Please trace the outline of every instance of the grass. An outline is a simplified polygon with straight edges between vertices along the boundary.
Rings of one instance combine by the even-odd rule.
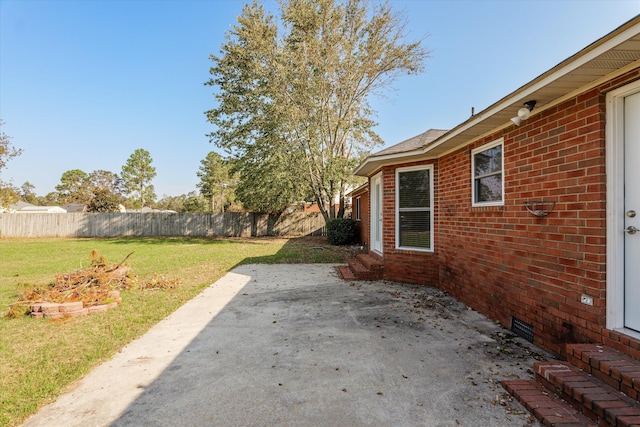
[[[129,342],[143,334],[158,322],[237,265],[253,263],[344,263],[346,253],[344,249],[327,245],[325,238],[275,239],[125,238],[121,239],[76,239],[0,240],[0,426],[12,426],[20,424],[40,407],[54,400],[72,383],[86,374],[94,367],[107,359]],[[79,269],[89,264],[88,255],[95,248],[111,263],[119,263],[128,253],[134,252],[128,260],[132,273],[140,277],[148,277],[155,273],[171,279],[179,279],[178,289],[159,291],[126,290],[122,292],[123,302],[118,307],[101,314],[55,321],[33,319],[27,316],[11,320],[5,317],[9,304],[13,303],[23,291],[52,281],[56,275]]]

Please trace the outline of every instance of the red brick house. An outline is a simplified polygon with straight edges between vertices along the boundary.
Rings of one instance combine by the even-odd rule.
[[[354,173],[368,178],[368,186],[351,194],[360,207],[361,238],[381,261],[386,279],[436,286],[549,351],[562,356],[565,342],[603,343],[640,359],[640,234],[633,231],[640,228],[640,17],[635,18],[449,131],[433,129],[368,157]]]
[[[365,243],[369,239],[363,236],[368,235],[369,225],[369,209],[368,184],[363,184],[350,192],[347,196],[351,198],[351,204],[352,208],[351,217],[356,220],[356,229],[359,236],[359,243]]]

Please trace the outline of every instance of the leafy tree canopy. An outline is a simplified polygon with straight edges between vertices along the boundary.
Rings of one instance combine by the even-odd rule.
[[[72,169],[64,172],[61,177],[60,182],[55,188],[57,195],[58,202],[62,204],[77,203],[86,204],[91,198],[91,192],[87,185],[87,174],[83,171],[79,169]]]
[[[60,182],[56,187],[55,202],[62,204],[73,203],[79,203],[87,205],[90,211],[98,212],[119,211],[118,205],[123,202],[123,198],[121,188],[121,180],[118,175],[112,172],[104,170],[95,170],[88,174],[81,170],[77,169],[73,169],[63,173]],[[48,200],[51,195],[47,195]],[[106,206],[112,206],[108,209]],[[22,190],[26,194],[26,190]]]
[[[244,7],[237,24],[230,30],[218,56],[212,55],[211,79],[205,84],[216,87],[217,107],[206,112],[208,121],[217,127],[209,136],[211,141],[231,154],[241,179],[237,194],[245,206],[250,199],[269,206],[265,209],[278,210],[310,191],[327,221],[334,216],[333,202],[337,196],[341,203],[338,216],[342,216],[344,196],[352,179],[352,170],[381,140],[373,130],[376,124],[369,98],[382,94],[401,74],[419,74],[428,55],[419,42],[406,42],[404,20],[385,3],[371,7],[367,0],[280,0],[280,18],[266,12],[262,4],[256,0]]]
[[[163,196],[154,206],[159,209],[172,210],[178,212],[206,212],[210,211],[209,201],[205,196],[199,195],[195,190],[186,194],[175,196]]]
[[[5,123],[0,119],[0,175],[6,167],[7,162],[13,158],[18,156],[22,153],[22,149],[19,149],[13,146],[11,142],[11,137],[5,134],[1,128]]]
[[[96,170],[87,175],[86,180],[86,184],[92,195],[87,204],[87,212],[120,212],[120,204],[124,204],[124,198],[122,194],[122,180],[117,174],[110,171],[102,170]]]
[[[90,190],[95,193],[97,190],[109,192],[117,196],[122,196],[122,180],[116,173],[105,170],[96,170],[87,175],[87,184]]]
[[[19,198],[19,191],[14,187],[10,181],[3,181],[1,177],[3,172],[6,167],[8,161],[15,157],[19,156],[23,151],[12,145],[11,140],[12,138],[4,133],[1,128],[5,123],[0,119],[0,207],[8,208],[13,203],[17,202]]]
[[[35,186],[28,181],[26,181],[20,188],[19,194],[21,199],[25,202],[32,204],[37,204],[37,196],[35,192]]]
[[[95,188],[92,193],[92,196],[86,205],[87,209],[87,212],[119,212],[122,201],[122,197],[106,188]]]
[[[277,151],[273,153],[267,153],[253,157],[245,156],[242,161],[235,164],[234,171],[238,173],[238,185],[236,189],[236,196],[246,210],[256,212],[279,214],[285,211],[293,202],[303,200],[309,192],[307,185],[291,172],[295,165],[290,165],[287,158],[283,158],[283,154]]]
[[[182,208],[182,212],[206,212],[209,210],[208,201],[206,198],[201,195],[191,195],[186,197],[183,203]]]

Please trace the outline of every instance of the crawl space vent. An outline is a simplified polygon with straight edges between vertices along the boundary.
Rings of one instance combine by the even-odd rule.
[[[533,343],[534,339],[533,326],[524,322],[516,317],[512,317],[511,331],[515,334],[523,338],[532,343]]]

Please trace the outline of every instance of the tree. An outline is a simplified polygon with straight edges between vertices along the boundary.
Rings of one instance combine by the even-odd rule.
[[[122,197],[105,188],[97,188],[92,191],[92,197],[87,203],[87,212],[120,212],[120,205],[122,201]]]
[[[304,181],[301,182],[300,176],[293,175],[291,170],[295,169],[295,165],[289,163],[287,158],[282,152],[262,153],[258,150],[252,150],[251,155],[247,155],[240,161],[235,163],[242,166],[234,168],[238,175],[238,185],[236,189],[236,197],[248,211],[278,214],[291,206],[293,202],[304,200],[308,187]]]
[[[230,179],[228,162],[223,159],[220,154],[213,152],[209,152],[205,159],[201,160],[201,165],[197,173],[200,180],[197,186],[200,190],[200,194],[206,197],[209,201],[209,205],[212,212],[216,211],[216,197],[218,200],[219,210],[224,211],[224,207],[226,203],[225,193],[229,194]]]
[[[122,191],[122,179],[117,174],[110,171],[102,170],[94,170],[87,177],[87,184],[90,190],[93,192],[97,190],[105,190],[114,194],[115,195],[121,195]]]
[[[58,203],[58,193],[54,191],[47,194],[43,197],[39,196],[37,199],[37,204],[43,206],[51,205],[54,204]]]
[[[183,194],[178,196],[170,196],[164,195],[154,206],[159,209],[170,210],[178,212],[206,212],[210,211],[209,200],[202,195],[199,195],[195,190],[187,194]]]
[[[119,212],[120,208],[119,205],[124,203],[124,198],[122,194],[122,180],[117,174],[110,171],[102,170],[95,170],[86,176],[86,186],[91,193],[91,197],[87,204],[87,212]]]
[[[219,56],[209,56],[214,64],[209,71],[213,77],[205,84],[219,88],[215,96],[218,106],[206,112],[208,121],[216,126],[216,130],[209,134],[210,140],[228,151],[236,161],[241,178],[246,175],[254,178],[254,190],[259,191],[274,183],[274,177],[255,172],[260,169],[277,172],[286,185],[272,195],[286,197],[290,202],[301,193],[312,192],[327,222],[334,216],[334,200],[338,196],[340,205],[338,216],[344,213],[344,196],[352,176],[352,168],[381,141],[375,131],[374,111],[370,104],[370,97],[382,94],[402,73],[415,74],[423,71],[423,64],[428,55],[419,42],[406,43],[404,21],[385,3],[370,10],[366,0],[282,0],[280,4],[280,27],[274,16],[265,12],[263,7],[257,0],[244,8],[238,22],[228,34]],[[250,190],[243,180],[238,189],[238,196],[244,203],[241,188]]]
[[[11,137],[5,134],[4,131],[0,130],[0,208],[9,208],[7,207],[19,199],[19,195],[18,190],[14,187],[10,181],[6,182],[2,180],[1,175],[6,166],[7,162],[13,158],[18,156],[22,153],[22,149],[18,149],[11,144]],[[0,119],[0,129],[5,123]]]
[[[88,187],[87,175],[84,171],[77,169],[72,169],[64,172],[61,177],[60,182],[55,188],[58,194],[58,202],[62,204],[77,203],[86,204],[91,199],[92,194]]]
[[[142,208],[154,202],[156,198],[154,186],[150,183],[156,175],[155,167],[152,166],[152,159],[148,151],[141,149],[137,149],[127,160],[122,169],[121,175],[123,182],[125,193],[133,199],[135,207]]]
[[[204,196],[190,193],[188,194],[183,203],[182,210],[184,212],[207,212],[209,207],[208,204],[208,200]]]
[[[37,196],[35,192],[35,186],[27,181],[20,187],[20,192],[19,192],[21,200],[27,203],[33,204],[37,204]]]
[[[163,197],[156,202],[155,207],[162,210],[172,210],[178,212],[182,212],[183,210],[184,201],[187,196],[183,194],[178,196],[171,196],[163,195]]]
[[[4,210],[10,208],[8,207],[20,200],[19,190],[9,183],[2,183],[0,186],[0,212],[4,211]]]
[[[22,153],[22,149],[18,149],[11,144],[11,137],[5,134],[4,131],[0,130],[0,174],[6,167],[7,162],[13,158],[18,156]],[[0,129],[5,124],[0,118]]]

